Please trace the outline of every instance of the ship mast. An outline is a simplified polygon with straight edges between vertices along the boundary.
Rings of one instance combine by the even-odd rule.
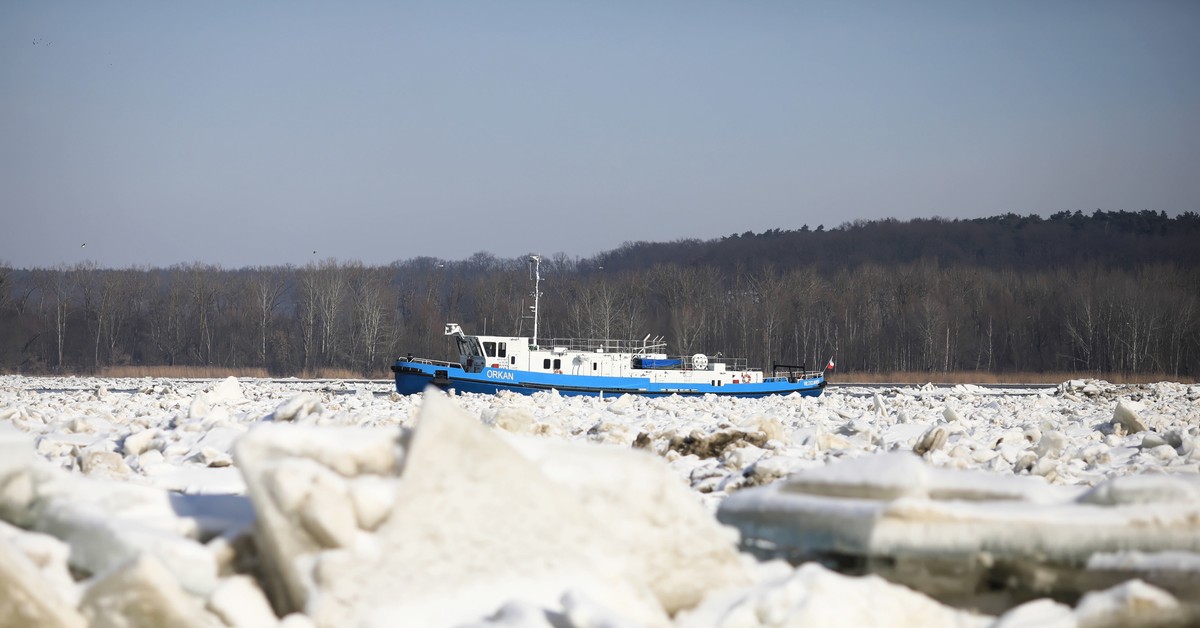
[[[533,255],[528,258],[532,265],[532,273],[534,281],[533,300],[533,304],[531,308],[533,315],[533,321],[532,344],[537,346],[538,328],[538,307],[540,295],[540,267],[541,257],[538,255]]]

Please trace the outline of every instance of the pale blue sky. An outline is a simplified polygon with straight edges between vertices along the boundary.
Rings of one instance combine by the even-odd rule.
[[[94,262],[107,267],[204,262],[228,267],[307,263],[317,257],[376,264],[426,255],[456,261],[481,250],[506,258],[533,252],[585,257],[637,240],[709,239],[740,232],[885,218],[950,217],[1104,209],[1200,211],[1200,2],[1126,1],[863,2],[643,1],[565,2],[20,2],[0,2],[0,260],[19,267]]]

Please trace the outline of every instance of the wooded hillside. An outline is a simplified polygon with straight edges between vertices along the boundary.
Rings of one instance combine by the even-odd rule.
[[[543,264],[540,337],[634,338],[663,334],[676,354],[723,352],[767,369],[774,362],[820,365],[836,354],[839,371],[1073,371],[1085,374],[1153,372],[1193,379],[1200,370],[1200,215],[1190,212],[1174,217],[1154,212],[1097,212],[1063,212],[1049,217],[1007,215],[979,220],[889,220],[735,235],[711,241],[638,242],[586,259],[551,253]],[[526,261],[479,253],[466,260],[408,259],[381,268],[330,259],[305,266],[232,269],[194,263],[167,268],[103,269],[92,264],[36,269],[0,268],[0,370],[28,372],[86,372],[113,365],[186,365],[265,369],[275,375],[296,375],[334,367],[382,378],[394,357],[405,353],[450,359],[442,328],[446,321],[460,322],[468,332],[516,334],[529,305],[530,284]]]

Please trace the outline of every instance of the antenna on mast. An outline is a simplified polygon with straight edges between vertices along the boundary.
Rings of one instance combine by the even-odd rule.
[[[531,272],[534,283],[534,288],[532,296],[534,300],[531,309],[533,313],[533,325],[532,344],[537,346],[538,328],[538,307],[540,295],[540,267],[541,257],[538,255],[532,255],[528,258],[531,265]]]

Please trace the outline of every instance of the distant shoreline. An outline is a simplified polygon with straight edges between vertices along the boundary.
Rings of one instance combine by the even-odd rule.
[[[1078,379],[1095,379],[1117,384],[1145,384],[1161,382],[1176,382],[1184,384],[1200,383],[1196,378],[1176,378],[1164,373],[1124,374],[1120,373],[1060,372],[1037,373],[1032,372],[995,373],[967,371],[941,373],[921,372],[896,372],[876,373],[870,372],[826,373],[829,384],[883,384],[916,385],[932,384],[1019,385],[1037,384],[1056,385],[1066,381]],[[93,373],[4,373],[32,377],[166,378],[189,379],[222,379],[228,377],[265,379],[390,381],[391,377],[384,367],[373,373],[359,373],[342,369],[319,369],[293,376],[277,376],[255,367],[241,368],[184,366],[117,366],[103,368]]]

